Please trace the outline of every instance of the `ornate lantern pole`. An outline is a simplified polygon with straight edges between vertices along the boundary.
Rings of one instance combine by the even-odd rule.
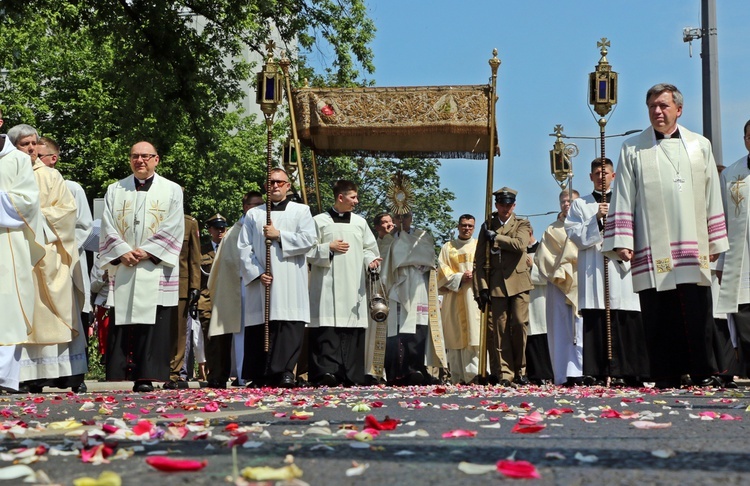
[[[274,116],[278,107],[282,103],[283,76],[273,58],[273,52],[275,45],[273,41],[269,41],[266,45],[268,56],[261,72],[257,73],[256,100],[265,118],[267,130],[267,168],[266,189],[270,190],[271,171],[273,167],[272,153],[272,130]],[[265,286],[265,308],[264,312],[265,324],[264,351],[268,352],[270,347],[269,338],[270,304],[270,286]],[[266,238],[266,266],[265,273],[271,276],[271,240]],[[266,224],[271,225],[271,211],[272,205],[271,198],[266,196]]]
[[[601,57],[594,71],[589,76],[589,103],[593,106],[593,110],[600,116],[598,122],[600,129],[600,154],[601,168],[602,202],[607,203],[605,180],[605,128],[608,121],[606,115],[610,113],[613,107],[617,102],[617,73],[613,71],[606,58],[610,44],[609,40],[603,37],[597,44],[600,49]],[[612,342],[609,275],[608,258],[604,256],[604,295],[607,338],[607,354],[610,367],[612,359]],[[606,226],[606,214],[603,219],[603,226]]]
[[[554,135],[556,139],[550,152],[550,165],[551,173],[560,187],[564,189],[569,186],[572,191],[572,181],[573,175],[572,162],[572,158],[578,155],[579,151],[578,147],[574,143],[566,144],[562,139],[567,137],[563,133],[564,127],[559,124],[554,127]]]

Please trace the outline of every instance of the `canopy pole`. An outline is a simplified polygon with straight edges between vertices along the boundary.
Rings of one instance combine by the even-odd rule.
[[[497,56],[498,52],[496,48],[493,51],[493,56],[489,61],[492,73],[490,92],[490,102],[489,141],[486,192],[485,215],[486,226],[489,230],[489,225],[492,214],[492,200],[494,177],[495,135],[496,109],[496,92],[497,72],[501,62]],[[489,302],[482,313],[480,325],[479,374],[480,379],[486,382],[487,374],[487,339],[488,319],[491,318],[491,306]],[[485,248],[485,261],[484,268],[486,277],[490,275],[490,245],[489,241]]]

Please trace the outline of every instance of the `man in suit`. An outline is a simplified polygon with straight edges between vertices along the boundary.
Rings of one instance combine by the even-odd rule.
[[[527,385],[525,350],[528,322],[529,291],[533,288],[526,256],[531,230],[528,220],[517,218],[514,212],[517,191],[504,186],[494,193],[496,210],[489,221],[484,223],[479,235],[475,257],[474,276],[474,293],[480,308],[486,312],[487,306],[491,306],[491,319],[488,323],[486,340],[491,374],[494,380],[507,387],[513,382],[519,385]],[[489,246],[489,273],[485,268]]]
[[[198,222],[195,218],[189,215],[184,215],[184,235],[179,260],[179,290],[178,313],[172,313],[170,332],[171,357],[170,364],[170,380],[162,386],[166,389],[182,389],[189,388],[186,379],[181,374],[185,361],[186,342],[188,333],[187,323],[188,309],[197,302],[199,296],[200,280],[200,238]]]

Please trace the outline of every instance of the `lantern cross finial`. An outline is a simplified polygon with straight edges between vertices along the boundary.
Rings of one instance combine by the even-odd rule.
[[[602,37],[600,41],[597,42],[597,47],[601,48],[601,54],[605,56],[607,52],[607,48],[611,45],[609,40],[606,37]]]
[[[555,135],[559,137],[562,136],[562,133],[564,129],[563,125],[559,124],[557,124],[554,128],[553,132],[554,130]]]

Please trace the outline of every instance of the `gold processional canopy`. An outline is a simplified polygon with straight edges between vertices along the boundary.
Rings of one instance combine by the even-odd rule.
[[[404,158],[408,157],[486,159],[489,153],[491,108],[490,97],[491,85],[468,85],[464,86],[335,88],[301,88],[293,91],[293,100],[299,140],[320,155],[355,155]],[[496,127],[493,126],[494,152],[499,155]]]

